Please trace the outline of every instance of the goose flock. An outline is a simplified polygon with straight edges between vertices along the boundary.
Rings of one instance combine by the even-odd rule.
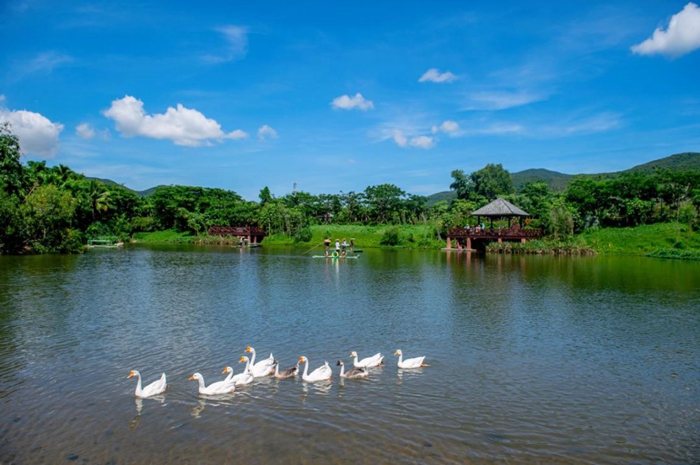
[[[256,350],[248,345],[244,352],[251,354],[250,358],[245,355],[240,357],[239,363],[245,363],[245,367],[242,373],[234,375],[233,368],[229,366],[225,367],[222,373],[227,375],[225,379],[212,383],[207,386],[203,377],[200,373],[194,373],[189,379],[198,382],[198,391],[200,395],[208,396],[233,393],[237,387],[250,384],[257,378],[272,376],[279,379],[294,378],[301,372],[303,381],[310,383],[328,381],[332,379],[333,372],[328,362],[309,373],[309,359],[305,356],[300,356],[296,364],[280,372],[279,361],[274,358],[272,354],[267,358],[256,362]],[[353,367],[346,371],[344,362],[339,360],[336,365],[340,367],[339,377],[347,379],[360,379],[369,377],[371,368],[382,366],[384,357],[380,352],[370,357],[359,359],[357,352],[352,351],[350,356],[353,360]],[[134,395],[138,398],[144,398],[156,396],[165,392],[167,388],[166,373],[162,374],[161,378],[142,388],[141,374],[135,370],[131,370],[127,378],[137,377],[137,384]],[[410,369],[428,366],[424,362],[425,356],[403,359],[402,350],[396,350],[395,355],[399,356],[397,366],[402,369]],[[303,362],[304,370],[300,372],[300,366]]]

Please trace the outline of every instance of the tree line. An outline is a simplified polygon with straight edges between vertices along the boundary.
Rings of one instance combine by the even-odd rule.
[[[6,122],[0,126],[0,254],[80,252],[88,239],[105,238],[128,240],[134,233],[173,230],[199,235],[205,234],[211,226],[260,226],[269,234],[284,234],[306,243],[311,239],[310,226],[327,223],[378,225],[431,224],[436,238],[443,238],[448,229],[475,221],[470,213],[498,197],[505,198],[532,214],[528,227],[538,228],[555,237],[570,236],[587,228],[630,226],[657,222],[678,221],[697,227],[700,204],[700,171],[675,172],[658,170],[652,174],[629,174],[611,178],[575,177],[563,192],[554,192],[543,182],[529,183],[516,193],[509,173],[499,164],[488,164],[483,169],[467,174],[460,170],[453,171],[451,189],[457,194],[455,199],[429,205],[427,197],[409,194],[393,184],[370,186],[360,192],[315,195],[299,191],[276,198],[267,187],[262,188],[257,202],[245,200],[235,192],[222,189],[184,186],[160,186],[150,196],[143,198],[125,187],[87,178],[63,165],[48,167],[45,161],[21,163],[19,141]]]

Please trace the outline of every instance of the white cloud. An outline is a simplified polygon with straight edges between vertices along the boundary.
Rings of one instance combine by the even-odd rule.
[[[157,139],[170,139],[177,145],[192,146],[210,145],[212,140],[220,141],[224,139],[239,139],[249,137],[243,130],[237,130],[224,134],[219,123],[212,119],[206,117],[197,110],[186,108],[178,103],[176,108],[169,107],[165,113],[149,115],[145,113],[142,101],[128,95],[121,99],[114,100],[110,108],[103,112],[104,116],[115,121],[117,130],[121,132],[124,137],[131,137],[140,136]]]
[[[231,139],[235,140],[244,139],[248,137],[248,134],[244,131],[237,129],[223,136],[223,137],[227,139]]]
[[[417,148],[428,149],[434,147],[434,138],[427,136],[420,136],[410,139],[410,145]]]
[[[12,78],[17,79],[35,73],[44,73],[49,74],[56,68],[65,64],[70,63],[75,60],[71,56],[52,51],[42,53],[31,59],[17,65],[14,70]]]
[[[331,104],[334,108],[339,109],[351,110],[352,109],[357,108],[364,111],[375,108],[371,100],[367,100],[358,92],[353,98],[347,95],[343,95],[334,99]]]
[[[471,102],[464,110],[501,110],[525,105],[546,99],[544,95],[532,94],[525,92],[481,92],[470,95]]]
[[[211,63],[221,63],[243,58],[247,55],[248,37],[248,27],[230,25],[218,28],[215,30],[223,35],[228,45],[228,47],[224,54],[216,55],[205,55],[203,59]]]
[[[462,132],[458,123],[450,120],[446,120],[438,126],[433,126],[431,130],[433,134],[437,134],[438,132],[442,132],[447,134],[453,137],[461,134]]]
[[[433,82],[438,83],[451,82],[457,79],[457,76],[449,71],[443,72],[445,73],[440,73],[438,69],[432,68],[427,71],[419,78],[418,82]]]
[[[686,54],[700,48],[700,8],[694,3],[690,2],[678,13],[672,16],[666,30],[659,27],[654,31],[652,36],[641,43],[631,47],[632,52],[641,55],[647,55],[660,54],[675,57]]]
[[[32,154],[47,158],[55,156],[58,149],[59,141],[59,134],[65,128],[62,124],[52,122],[41,114],[25,110],[11,111],[4,108],[0,108],[0,123],[5,122],[9,122],[11,126],[11,130],[19,139],[20,147],[24,153]]]
[[[94,138],[95,134],[95,130],[90,124],[86,123],[82,123],[77,126],[75,131],[78,136],[83,139],[87,139],[88,140]]]
[[[546,137],[563,137],[584,134],[604,132],[618,128],[622,123],[620,115],[612,113],[603,113],[582,118],[569,118],[559,121],[555,124],[541,127],[535,134]]]
[[[487,127],[476,129],[470,132],[477,134],[488,135],[501,134],[510,134],[521,133],[525,130],[520,124],[508,123],[498,123]]]
[[[257,134],[259,139],[262,140],[269,138],[275,139],[279,136],[278,135],[277,131],[268,125],[262,125],[258,130]]]
[[[384,130],[382,138],[383,140],[392,139],[398,146],[403,148],[412,147],[426,149],[432,148],[435,144],[435,140],[433,137],[425,136],[419,136],[408,138],[401,129],[392,129],[390,130]]]

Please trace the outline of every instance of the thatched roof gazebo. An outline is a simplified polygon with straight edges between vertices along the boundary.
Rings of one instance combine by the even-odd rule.
[[[477,226],[473,228],[468,227],[470,226],[453,228],[448,231],[447,241],[445,250],[452,250],[453,240],[457,250],[474,250],[473,246],[481,250],[485,249],[487,243],[494,241],[516,241],[524,243],[529,239],[535,239],[541,237],[542,233],[540,229],[523,229],[523,219],[531,215],[502,198],[497,198],[496,200],[473,212],[471,216],[476,216],[480,224],[482,218],[490,218],[490,228]],[[493,219],[508,218],[508,228],[493,228]],[[519,218],[519,224],[511,225],[512,218]]]
[[[518,218],[520,226],[521,228],[523,225],[523,219],[531,215],[502,198],[497,198],[497,199],[483,207],[473,212],[472,215],[477,217],[477,222],[481,223],[481,217],[489,218],[491,223],[491,228],[493,228],[493,220],[500,218],[507,218],[509,227],[510,228],[512,218]]]

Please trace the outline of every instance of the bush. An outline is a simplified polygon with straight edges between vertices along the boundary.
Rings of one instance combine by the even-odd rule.
[[[306,242],[310,242],[313,235],[312,231],[310,227],[306,226],[306,227],[301,228],[296,231],[293,236],[295,243]]]
[[[399,245],[399,229],[394,227],[386,230],[383,235],[380,241],[380,245],[387,246],[395,246]]]

